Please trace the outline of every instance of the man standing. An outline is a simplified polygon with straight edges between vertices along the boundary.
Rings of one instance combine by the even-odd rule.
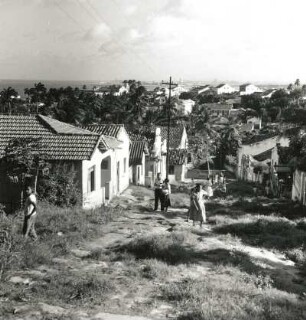
[[[37,214],[37,200],[35,195],[31,187],[29,185],[26,189],[27,198],[25,202],[24,213],[23,236],[24,234],[25,239],[27,239],[29,235],[35,240],[38,238],[35,229],[35,222]]]
[[[155,212],[158,208],[158,204],[159,200],[161,204],[161,208],[162,212],[164,209],[163,192],[162,193],[163,182],[161,178],[161,174],[159,173],[157,173],[157,177],[154,184],[155,190],[155,205],[154,210]]]

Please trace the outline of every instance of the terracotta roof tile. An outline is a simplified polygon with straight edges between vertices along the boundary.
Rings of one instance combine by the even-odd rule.
[[[99,135],[88,132],[81,132],[82,129],[76,128],[72,126],[52,119],[47,117],[43,117],[39,115],[35,116],[28,116],[4,115],[0,115],[0,158],[3,157],[5,149],[11,139],[30,137],[42,139],[43,149],[42,151],[47,155],[47,160],[89,160],[100,139]]]
[[[87,125],[82,127],[82,128],[90,131],[96,133],[114,137],[117,138],[119,132],[121,128],[125,128],[123,124],[97,124],[95,125]]]
[[[130,152],[129,161],[129,165],[141,165],[142,163],[143,152],[147,153],[147,143],[144,141],[132,141],[130,145]]]

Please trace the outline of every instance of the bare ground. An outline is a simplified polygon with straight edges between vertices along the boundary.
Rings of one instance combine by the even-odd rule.
[[[267,275],[271,276],[274,281],[270,294],[276,297],[284,296],[291,303],[306,305],[304,301],[306,289],[306,282],[293,262],[277,251],[245,244],[234,237],[216,233],[212,224],[205,225],[202,229],[198,226],[193,227],[191,222],[185,221],[187,210],[184,205],[170,209],[168,213],[152,212],[153,192],[144,188],[130,187],[121,197],[114,200],[112,206],[122,206],[122,215],[115,220],[102,227],[104,235],[93,241],[87,242],[74,249],[67,256],[54,258],[52,265],[40,265],[36,270],[23,270],[9,274],[10,282],[19,287],[26,292],[33,288],[43,285],[48,286],[48,279],[54,275],[69,274],[79,278],[93,274],[105,277],[114,287],[99,301],[94,303],[88,302],[77,304],[68,301],[55,303],[54,299],[49,301],[47,296],[40,300],[32,299],[30,293],[25,301],[16,301],[12,304],[4,298],[0,297],[2,306],[6,311],[1,319],[77,319],[138,320],[176,318],[180,315],[176,303],[166,302],[159,296],[159,290],[164,284],[176,283],[189,279],[199,280],[214,279],[220,272],[219,267],[234,257],[233,264],[237,259],[247,259],[241,264],[247,268],[253,268],[255,273],[261,270]],[[185,240],[182,247],[190,255],[190,261],[179,261],[169,264],[164,259],[150,260],[142,259],[125,250],[129,243],[137,238],[150,235],[157,236],[172,234],[184,234]],[[158,274],[154,276],[147,276],[147,268],[157,270]]]

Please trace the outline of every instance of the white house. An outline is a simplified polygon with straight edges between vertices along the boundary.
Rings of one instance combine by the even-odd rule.
[[[248,119],[247,118],[247,123],[250,123],[254,125],[254,129],[261,129],[262,127],[262,119],[258,117],[252,117]]]
[[[191,113],[193,108],[195,104],[195,101],[191,100],[193,99],[188,99],[186,100],[180,100],[180,101],[182,105],[182,109],[184,110],[182,110],[185,115],[187,115]]]
[[[129,170],[130,183],[132,183],[136,185],[145,185],[145,174],[146,156],[150,155],[149,154],[148,151],[147,142],[145,141],[131,141],[130,145],[129,166]]]
[[[40,138],[43,146],[42,151],[46,159],[53,167],[58,166],[64,167],[68,170],[72,170],[76,172],[76,183],[81,195],[80,201],[84,209],[96,207],[108,202],[117,192],[117,184],[118,180],[116,176],[115,159],[116,149],[118,146],[118,141],[106,136],[94,133],[87,130],[70,125],[45,116],[40,115],[32,116],[0,115],[0,169],[2,168],[1,163],[1,159],[4,155],[4,151],[10,140],[14,139],[29,138]],[[8,181],[3,171],[0,170],[0,202],[8,202],[15,203],[20,200],[20,190]],[[114,192],[109,192],[109,186],[115,186]],[[108,164],[107,168],[105,165],[106,161]]]
[[[271,167],[278,164],[278,159],[277,144],[283,147],[289,147],[289,139],[286,137],[278,136],[274,136],[258,141],[254,140],[254,141],[245,142],[238,148],[237,155],[237,177],[244,180],[255,181],[256,179],[254,172],[254,162],[264,162],[265,165],[269,163]]]
[[[219,85],[215,88],[218,95],[225,94],[230,94],[236,92],[237,90],[231,86],[227,84],[221,84]]]
[[[144,128],[138,133],[130,133],[130,135],[134,141],[146,141],[148,144],[148,154],[146,155],[145,170],[145,186],[153,186],[153,183],[158,173],[161,173],[162,180],[166,178],[166,170],[167,140],[168,132],[167,127],[154,127],[150,129]],[[185,174],[187,170],[188,161],[188,155],[187,151],[188,145],[188,139],[186,130],[184,126],[178,126],[174,127],[170,127],[169,144],[169,174],[168,176],[171,183],[178,181],[183,181],[185,178]]]
[[[259,93],[263,92],[263,90],[256,86],[252,84],[249,83],[241,85],[239,89],[240,93],[240,95],[250,95],[254,93]]]
[[[109,159],[110,163],[104,163],[104,170],[109,170],[105,168],[112,167],[115,171],[116,181],[112,181],[112,184],[108,186],[110,194],[119,194],[126,189],[129,185],[129,152],[130,140],[128,134],[123,125],[117,124],[98,124],[96,125],[88,125],[83,127],[83,128],[100,135],[106,136],[107,143],[113,146],[115,154],[113,158]],[[107,183],[107,181],[104,182]]]

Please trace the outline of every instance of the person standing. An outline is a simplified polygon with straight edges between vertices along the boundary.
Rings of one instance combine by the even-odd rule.
[[[171,206],[170,198],[171,190],[171,185],[169,183],[169,179],[166,178],[164,181],[163,187],[162,190],[163,194],[164,208],[165,212],[167,212],[169,206]]]
[[[204,201],[204,195],[207,195],[207,192],[203,190],[201,185],[197,184],[195,188],[193,190],[191,196],[191,200],[189,212],[189,218],[193,221],[193,225],[195,225],[195,221],[199,221],[201,227],[203,223],[206,223],[206,215]]]
[[[26,199],[24,209],[24,215],[23,234],[25,239],[27,239],[29,235],[35,240],[39,239],[38,238],[38,237],[35,230],[35,224],[37,213],[37,200],[36,195],[35,195],[31,186],[28,186],[26,189],[27,198]]]
[[[161,174],[159,173],[157,173],[157,177],[154,184],[155,190],[155,202],[154,211],[158,210],[158,204],[160,201],[161,207],[161,211],[165,210],[164,209],[164,202],[162,188],[163,186],[163,182],[161,178]]]

